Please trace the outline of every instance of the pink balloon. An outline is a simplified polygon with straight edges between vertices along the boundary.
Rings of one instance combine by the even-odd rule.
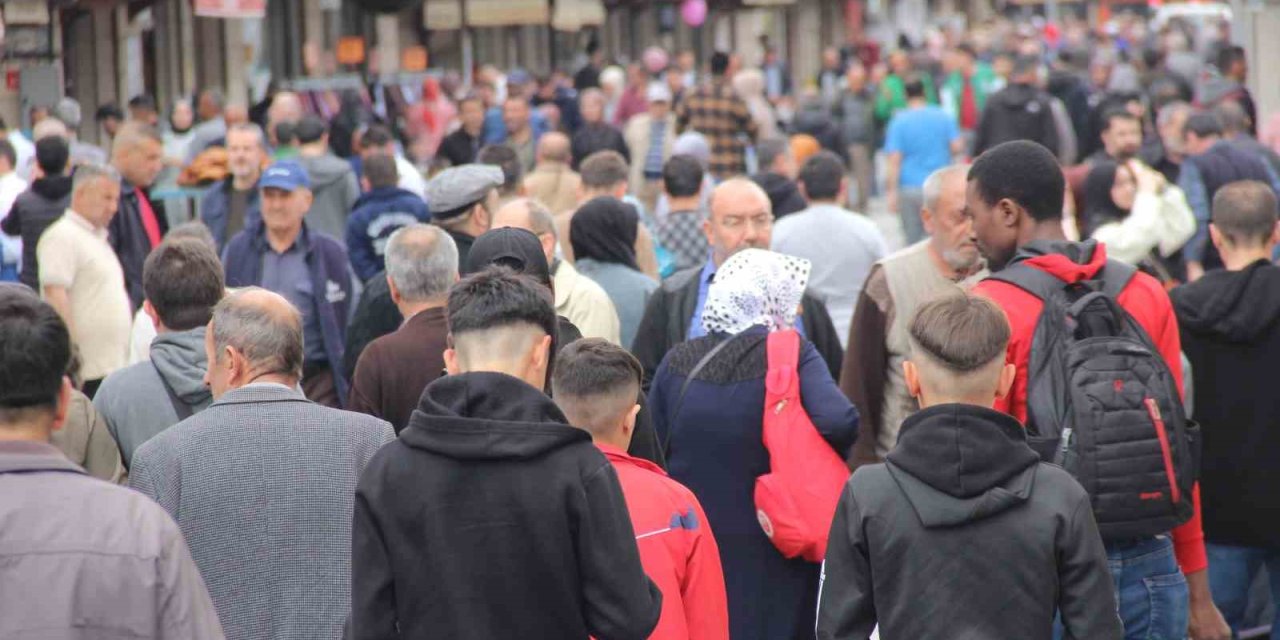
[[[642,59],[645,67],[650,73],[655,74],[659,73],[667,67],[669,61],[666,51],[660,47],[652,46],[643,51]]]
[[[707,15],[707,5],[705,0],[685,0],[681,7],[681,15],[687,25],[694,27],[700,27],[704,22]]]

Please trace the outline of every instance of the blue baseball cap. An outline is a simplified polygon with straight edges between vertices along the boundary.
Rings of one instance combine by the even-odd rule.
[[[291,192],[301,188],[310,189],[311,185],[307,172],[299,162],[289,160],[282,160],[270,165],[263,174],[259,183],[259,189],[276,188]]]

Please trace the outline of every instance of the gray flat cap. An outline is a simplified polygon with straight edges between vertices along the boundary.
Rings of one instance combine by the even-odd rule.
[[[425,199],[434,218],[451,217],[464,213],[461,209],[482,200],[490,191],[504,184],[504,175],[499,167],[490,165],[470,164],[444,170],[426,184]]]

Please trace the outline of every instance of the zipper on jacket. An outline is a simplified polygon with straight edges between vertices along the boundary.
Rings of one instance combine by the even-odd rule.
[[[1176,505],[1180,500],[1180,494],[1176,479],[1169,442],[1165,425],[1163,421],[1156,400],[1147,397],[1144,402],[1155,429],[1160,446],[1166,475],[1170,487],[1172,500]]]

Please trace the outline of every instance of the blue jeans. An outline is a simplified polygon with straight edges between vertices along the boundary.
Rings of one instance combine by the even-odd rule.
[[[1213,544],[1205,544],[1209,562],[1209,579],[1214,602],[1234,632],[1238,632],[1244,624],[1250,588],[1258,571],[1265,567],[1269,577],[1272,601],[1276,609],[1276,617],[1272,624],[1271,639],[1280,640],[1280,550]]]
[[[1106,543],[1108,566],[1112,576],[1118,601],[1118,613],[1124,628],[1125,640],[1184,640],[1187,636],[1189,620],[1189,593],[1186,581],[1177,564],[1171,539],[1167,534],[1137,541]],[[1061,626],[1055,621],[1055,640],[1062,640],[1063,634]]]

